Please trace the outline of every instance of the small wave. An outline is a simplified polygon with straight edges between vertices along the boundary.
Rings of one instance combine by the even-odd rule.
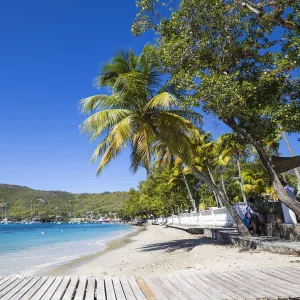
[[[122,237],[133,231],[133,228],[127,227],[105,230],[99,226],[99,231],[95,230],[90,234],[88,233],[82,234],[75,231],[71,232],[72,228],[67,228],[69,235],[62,235],[58,232],[53,233],[49,229],[45,230],[45,234],[42,239],[34,234],[35,243],[30,243],[25,239],[20,239],[20,245],[12,245],[8,252],[4,250],[5,255],[0,255],[0,275],[5,276],[15,275],[30,276],[39,273],[43,270],[56,266],[64,264],[81,257],[98,253],[104,251],[107,247],[108,242]],[[61,236],[67,240],[61,241]],[[21,243],[29,243],[25,246]],[[10,264],[13,260],[14,264]]]

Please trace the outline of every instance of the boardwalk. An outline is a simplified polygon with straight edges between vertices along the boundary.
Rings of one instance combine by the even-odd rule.
[[[238,271],[232,271],[224,273],[216,273],[187,275],[165,276],[152,276],[134,277],[130,276],[118,277],[27,277],[0,277],[0,300],[6,300],[12,299],[17,300],[122,300],[165,300],[169,299],[180,300],[185,299],[204,300],[235,299],[239,300],[246,299],[252,300],[259,299],[300,299],[300,267],[285,267],[254,270]]]

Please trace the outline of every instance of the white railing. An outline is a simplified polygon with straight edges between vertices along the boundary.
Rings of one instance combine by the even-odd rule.
[[[178,215],[174,215],[167,217],[161,217],[156,220],[159,224],[165,224],[163,223],[170,224],[192,225],[203,226],[213,226],[222,227],[231,226],[235,224],[231,216],[228,212],[226,208],[213,208],[211,209],[197,212],[187,213],[183,213]]]

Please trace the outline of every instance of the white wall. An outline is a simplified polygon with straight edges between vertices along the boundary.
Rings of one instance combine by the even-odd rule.
[[[215,208],[208,210],[200,211],[196,213],[192,212],[193,213],[186,213],[165,217],[158,218],[157,221],[158,223],[177,224],[187,225],[210,226],[215,226],[220,227],[233,226],[234,222],[226,208]]]

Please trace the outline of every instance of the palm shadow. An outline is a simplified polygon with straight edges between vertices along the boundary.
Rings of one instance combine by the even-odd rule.
[[[197,246],[210,244],[217,245],[219,244],[219,242],[207,237],[199,237],[201,238],[193,239],[184,239],[169,241],[168,242],[156,243],[150,244],[140,248],[140,251],[147,252],[163,250],[167,252],[174,252],[174,251],[182,249],[188,252],[190,251]]]

